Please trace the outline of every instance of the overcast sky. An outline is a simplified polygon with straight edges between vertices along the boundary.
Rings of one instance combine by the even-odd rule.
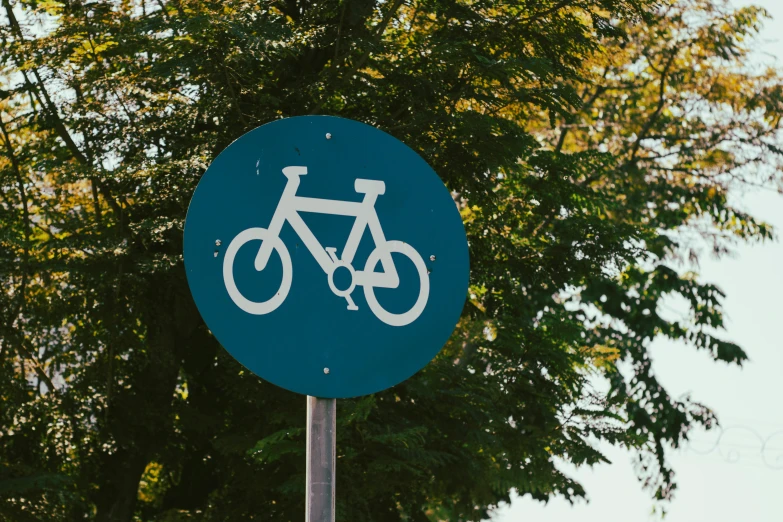
[[[667,522],[783,522],[783,309],[780,298],[783,293],[783,244],[775,242],[751,246],[740,246],[732,259],[703,259],[699,270],[702,279],[716,284],[728,294],[725,303],[728,330],[724,337],[741,345],[749,354],[751,361],[742,369],[714,363],[704,354],[683,345],[662,340],[653,344],[654,367],[659,378],[674,396],[689,392],[694,399],[708,404],[717,412],[725,430],[719,446],[714,447],[719,433],[701,433],[694,436],[693,447],[673,454],[671,460],[677,475],[678,488],[675,499],[668,507]],[[593,469],[575,470],[562,466],[585,485],[590,500],[573,506],[558,498],[545,505],[526,498],[515,498],[511,506],[502,507],[492,522],[534,521],[539,522],[646,522],[651,519],[652,501],[636,479],[629,453],[607,447],[607,455],[613,463]],[[765,25],[758,60],[768,60],[783,56],[783,0],[733,0],[735,5],[761,4],[775,17]],[[783,197],[770,191],[757,191],[741,197],[741,206],[775,227],[783,235]],[[766,440],[766,451],[761,451]]]

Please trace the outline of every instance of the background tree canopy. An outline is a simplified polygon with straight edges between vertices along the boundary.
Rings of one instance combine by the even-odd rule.
[[[339,403],[338,518],[345,521],[480,521],[514,488],[535,498],[584,496],[584,490],[555,467],[559,460],[587,466],[607,461],[596,448],[600,440],[626,447],[638,455],[639,478],[656,499],[670,499],[675,485],[665,451],[682,443],[692,427],[716,422],[708,408],[685,397],[671,397],[656,379],[647,346],[657,335],[678,339],[720,361],[740,365],[747,357],[740,347],[722,340],[721,291],[683,270],[683,261],[727,252],[733,242],[771,238],[770,228],[729,203],[728,191],[747,184],[780,187],[782,80],[775,70],[749,70],[746,59],[764,13],[754,8],[735,10],[721,0],[278,0],[274,1],[132,0],[1,0],[2,77],[0,88],[0,521],[191,521],[300,520],[304,502],[304,399],[246,373],[211,337],[190,300],[182,266],[182,227],[189,197],[210,161],[233,140],[255,126],[286,116],[330,113],[377,125],[419,151],[456,195],[469,235],[472,261],[471,292],[457,331],[437,359],[412,379],[386,392]],[[690,306],[681,318],[661,313],[663,300],[675,295]]]

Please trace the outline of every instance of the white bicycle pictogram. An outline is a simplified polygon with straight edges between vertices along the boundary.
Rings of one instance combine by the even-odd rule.
[[[286,220],[298,235],[327,276],[328,286],[334,294],[345,299],[349,310],[359,310],[351,296],[356,286],[363,286],[367,304],[378,319],[392,326],[405,326],[416,320],[426,307],[430,288],[428,270],[423,258],[411,245],[401,241],[387,241],[375,209],[375,202],[385,191],[385,183],[379,180],[355,179],[355,192],[365,194],[362,202],[320,199],[295,195],[300,183],[300,177],[307,174],[307,166],[290,166],[281,169],[288,180],[268,228],[249,228],[239,233],[230,243],[226,251],[223,264],[223,277],[228,294],[236,305],[245,312],[256,315],[267,314],[277,309],[285,300],[291,288],[293,267],[288,249],[279,236]],[[258,272],[264,270],[274,249],[282,261],[282,280],[279,290],[268,300],[261,302],[252,301],[243,296],[235,283],[233,271],[235,256],[242,246],[253,240],[262,241],[253,265]],[[398,289],[400,280],[392,257],[393,253],[403,254],[413,262],[420,279],[419,293],[413,307],[405,313],[391,313],[380,305],[374,293],[375,288]],[[340,258],[335,247],[323,247],[298,213],[303,212],[356,217],[355,221]],[[352,263],[366,227],[369,229],[376,246],[369,256],[362,271],[355,270]],[[341,267],[346,268],[351,276],[350,286],[338,290],[334,281],[334,272]],[[375,268],[379,261],[384,271],[376,273]]]

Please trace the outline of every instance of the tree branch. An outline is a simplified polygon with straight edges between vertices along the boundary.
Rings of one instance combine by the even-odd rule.
[[[546,16],[577,2],[579,0],[561,0],[560,2],[550,8],[540,12],[534,14],[528,17],[521,20],[521,22],[530,22]]]
[[[679,53],[679,49],[674,49],[661,72],[661,78],[659,90],[659,100],[655,111],[648,119],[640,132],[632,150],[631,154],[626,166],[634,162],[641,145],[641,141],[646,140],[646,135],[657,121],[665,106],[666,100],[665,93],[667,82],[667,76],[672,64]]]
[[[24,76],[26,85],[31,91],[35,92],[39,102],[53,123],[58,135],[63,141],[73,157],[81,164],[92,169],[91,163],[78,147],[60,116],[56,106],[52,100],[36,67],[31,67],[32,72],[38,82],[34,85],[26,74]],[[96,181],[99,193],[103,195],[109,205],[116,214],[122,223],[123,209],[109,191],[103,182],[93,176]],[[9,0],[2,0],[12,31],[22,42],[24,37]],[[17,63],[18,69],[25,69]]]
[[[598,87],[593,95],[583,105],[580,110],[580,112],[585,112],[589,110],[600,96],[609,88],[603,85]],[[570,125],[564,125],[561,130],[561,132],[555,149],[555,153],[560,153],[564,144],[570,128]],[[608,67],[603,77],[605,79],[608,73]],[[576,119],[574,115],[572,122]]]
[[[21,279],[17,301],[11,314],[8,320],[11,329],[23,307],[27,282],[29,275],[30,233],[30,218],[26,192],[19,162],[14,150],[7,128],[0,113],[0,131],[1,131],[7,156],[11,163],[19,191],[23,214],[23,229],[24,238]]]
[[[347,72],[342,76],[342,80],[349,78],[359,70],[365,63],[369,57],[375,44],[380,41],[387,27],[397,12],[404,2],[404,0],[395,0],[386,13],[381,21],[378,25],[373,36],[370,47],[365,52]],[[316,114],[323,106],[323,102],[319,102],[308,114]],[[340,61],[346,57],[350,51],[350,47],[345,55],[338,61]]]

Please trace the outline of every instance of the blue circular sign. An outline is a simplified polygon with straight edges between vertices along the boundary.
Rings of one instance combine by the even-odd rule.
[[[456,203],[437,175],[419,155],[395,138],[371,126],[351,120],[326,116],[285,118],[254,129],[236,140],[216,158],[200,181],[189,206],[184,233],[184,257],[189,285],[198,309],[213,334],[231,355],[258,376],[291,391],[324,398],[352,397],[380,391],[405,380],[427,364],[448,340],[461,314],[468,288],[469,264],[466,236]]]

